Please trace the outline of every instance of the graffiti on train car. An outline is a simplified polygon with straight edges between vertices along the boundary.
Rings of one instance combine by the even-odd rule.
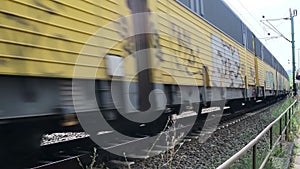
[[[282,76],[278,76],[278,89],[282,90],[284,88],[283,84],[283,80]]]
[[[253,67],[250,67],[249,69],[250,75],[249,80],[249,84],[250,82],[254,84],[256,83],[256,78],[255,71]]]
[[[212,55],[213,69],[211,73],[211,81],[213,86],[234,87],[243,87],[244,83],[242,75],[244,71],[244,66],[240,62],[240,58],[239,53],[237,48],[226,42],[216,35],[212,34],[211,35]]]
[[[194,46],[191,41],[191,37],[187,30],[171,22],[170,25],[171,32],[171,36],[177,40],[177,47],[175,47],[176,51],[175,53],[177,70],[183,71],[184,72],[191,76],[198,74],[202,74],[202,65],[197,64],[196,59],[197,57],[200,58],[200,46],[192,47]],[[133,37],[129,35],[132,34],[130,18],[121,16],[119,21],[116,25],[118,32],[119,36],[123,39],[122,43],[122,47],[124,52],[124,56],[134,55],[135,50],[135,41]],[[155,49],[153,54],[157,60],[156,66],[165,61],[163,57],[163,52],[161,48],[160,40],[160,36],[158,31],[153,20],[153,16],[149,12],[149,20],[148,24],[149,24],[148,28],[151,33],[148,37],[149,47]]]
[[[120,16],[120,18],[116,24],[116,28],[118,29],[118,33],[120,37],[121,37],[123,41],[122,42],[122,48],[125,53],[124,52],[124,56],[128,56],[133,54],[135,50],[134,37],[130,36],[131,32],[129,31],[131,30],[129,26],[129,22],[127,18],[123,16]]]
[[[164,61],[163,57],[163,53],[161,49],[160,41],[160,37],[158,31],[155,26],[154,22],[151,20],[149,22],[149,24],[150,32],[154,32],[155,33],[151,34],[150,39],[150,48],[154,48],[155,49],[155,53],[154,54],[158,60],[158,64],[157,62],[156,65],[157,67],[159,63],[160,62]],[[153,17],[149,18],[151,19],[151,18]]]
[[[117,26],[119,36],[121,37],[123,41],[122,44],[122,48],[125,53],[124,56],[128,56],[134,54],[135,50],[135,44],[134,37],[129,35],[131,34],[130,30],[130,22],[128,17],[123,16],[122,15],[116,24],[116,28]],[[159,31],[155,28],[155,24],[150,19],[149,21],[149,25],[148,27],[150,32],[154,32],[149,38],[150,48],[152,48],[157,49],[154,51],[156,51],[154,55],[161,61],[164,61],[162,54],[160,43],[160,38],[158,32]]]
[[[273,72],[269,71],[266,71],[266,89],[273,89],[271,90],[275,89],[274,75]]]
[[[171,22],[171,26],[172,36],[176,38],[177,40],[177,45],[175,55],[177,56],[176,59],[177,69],[183,70],[184,71],[189,75],[203,74],[202,73],[202,66],[198,64],[197,65],[196,58],[200,58],[200,47],[192,44],[192,39],[190,33],[182,27],[176,24]],[[185,63],[183,59],[181,58],[187,58],[187,63],[184,67],[181,63]],[[193,67],[197,67],[196,69],[192,69]]]
[[[131,19],[134,19],[130,17],[120,16],[120,18],[116,24],[116,27],[118,31],[119,36],[122,38],[122,48],[124,52],[124,56],[128,56],[132,55],[135,56],[134,53],[136,51],[135,44],[136,46],[135,38],[134,36],[130,36],[134,34],[134,28],[131,26],[135,26],[132,23]],[[145,7],[139,7],[145,10],[143,11],[147,13],[148,25],[147,27],[149,32],[154,32],[146,37],[150,38],[148,40],[149,44],[149,48],[154,48],[155,53],[154,54],[156,58],[157,58],[159,62],[155,64],[158,64],[163,61],[164,61],[162,54],[160,43],[160,39],[158,31],[153,20],[152,21],[153,17],[151,14],[151,10],[149,8]],[[131,11],[133,15],[136,9],[136,7],[132,5],[132,2],[127,0],[127,6]],[[141,3],[143,4],[141,5],[147,5],[145,4]]]
[[[2,13],[7,20],[10,25],[16,29],[4,30],[3,37],[5,39],[16,42],[20,42],[25,45],[11,45],[6,49],[10,54],[14,56],[29,57],[36,59],[46,59],[50,61],[55,61],[59,60],[63,62],[68,60],[67,56],[66,56],[61,52],[56,52],[56,55],[41,55],[41,53],[48,49],[52,50],[55,49],[59,49],[63,48],[68,50],[73,51],[73,47],[71,43],[67,43],[63,40],[69,39],[64,35],[59,33],[59,31],[55,31],[55,29],[51,29],[50,23],[56,19],[54,18],[59,16],[57,14],[59,10],[65,10],[63,6],[57,2],[49,1],[43,1],[33,0],[31,5],[36,7],[35,12],[30,8],[21,8],[20,10],[28,14],[33,19],[29,19],[18,14],[6,13]],[[49,74],[50,71],[53,75],[63,73],[56,70],[45,66],[36,67],[41,74]],[[21,64],[15,68],[18,68],[17,72],[25,72],[28,67],[26,64]],[[48,58],[40,58],[40,56],[46,57]]]

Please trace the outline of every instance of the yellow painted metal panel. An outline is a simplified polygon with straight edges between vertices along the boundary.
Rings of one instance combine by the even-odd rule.
[[[97,75],[97,78],[108,78],[104,69],[105,65],[104,61],[98,66],[99,59],[104,57],[105,53],[98,51],[105,51],[111,54],[122,56],[125,54],[119,41],[120,37],[115,23],[107,27],[104,26],[111,21],[119,18],[119,14],[112,10],[118,11],[119,4],[113,1],[106,1],[100,4],[95,1],[88,2],[79,0],[69,1],[58,1],[16,0],[4,0],[0,8],[0,15],[1,21],[0,30],[2,33],[0,35],[0,59],[4,65],[0,67],[0,74],[24,75],[35,76],[44,76],[72,78],[74,66],[79,55],[85,58],[78,64],[89,69],[95,67],[102,67]],[[101,28],[101,35],[95,34]],[[95,39],[90,40],[91,36]],[[86,78],[91,76],[86,75]]]
[[[1,25],[0,44],[0,74],[57,77],[72,78],[75,64],[79,55],[81,59],[79,66],[82,71],[77,77],[84,78],[94,78],[87,72],[98,69],[96,78],[110,79],[105,70],[105,55],[109,54],[121,56],[125,59],[125,66],[126,80],[132,79],[136,80],[136,58],[132,54],[134,50],[134,41],[132,37],[134,25],[132,19],[127,17],[131,12],[125,0],[105,0],[101,1],[95,0],[54,0],[50,1],[26,0],[3,0],[0,10]],[[257,66],[258,78],[254,68],[255,56],[233,40],[173,0],[150,0],[148,10],[155,13],[149,14],[149,24],[148,31],[152,33],[148,37],[151,49],[151,65],[157,69],[152,70],[153,82],[158,83],[190,85],[203,85],[204,66],[206,67],[209,80],[208,86],[229,87],[241,88],[247,85],[263,85],[267,70],[274,74],[274,70],[258,59]],[[247,75],[248,82],[244,82]],[[272,83],[268,81],[269,87]]]
[[[269,90],[275,90],[276,88],[276,73],[275,69],[271,67],[271,66],[265,63],[265,73],[266,89]]]
[[[259,85],[260,87],[264,87],[265,79],[265,64],[261,59],[257,59],[258,61],[258,73]]]
[[[254,85],[259,86],[259,70],[258,65],[259,67],[258,62],[259,59],[256,57],[254,57],[255,69],[255,80],[256,84]]]
[[[186,77],[186,82],[195,79],[199,82],[198,84],[203,85],[203,67],[206,66],[211,80],[210,86],[243,87],[244,85],[244,62],[240,46],[235,42],[217,30],[200,18],[174,1],[151,1],[151,10],[160,13],[166,13],[169,15],[163,15],[156,20],[158,26],[158,30],[163,34],[167,34],[169,36],[160,36],[162,51],[165,51],[164,57],[167,61],[161,63],[163,68],[168,68],[173,71],[173,75],[176,77]],[[159,74],[158,70],[156,77],[161,77],[156,80],[163,80],[164,83],[176,83],[173,81],[168,81],[168,78],[164,78],[164,74]]]
[[[246,72],[248,81],[248,85],[251,86],[255,86],[256,84],[256,79],[255,68],[255,64],[254,60],[255,56],[251,53],[248,51],[247,50],[246,61],[247,66],[248,64]]]

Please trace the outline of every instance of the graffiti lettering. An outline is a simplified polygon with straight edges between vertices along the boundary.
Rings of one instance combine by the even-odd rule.
[[[253,81],[251,82],[255,84],[256,82],[256,78],[254,69],[251,67],[250,68],[249,72],[250,70],[250,79],[248,79]]]
[[[117,27],[119,36],[123,39],[122,44],[123,51],[126,53],[123,55],[133,55],[136,49],[135,45],[135,41],[134,37],[130,36],[131,34],[134,30],[131,30],[130,27],[130,23],[129,18],[121,16],[120,17],[119,21],[116,26]],[[151,32],[151,34],[147,36],[147,38],[149,41],[149,48],[153,48],[155,49],[155,53],[154,54],[158,60],[158,62],[157,64],[164,61],[160,43],[160,39],[158,31],[155,26],[154,22],[152,20],[151,14],[149,13],[149,18],[148,24],[149,32]]]
[[[223,40],[217,36],[212,34],[211,37],[212,51],[212,55],[213,69],[211,77],[212,85],[220,87],[220,86],[229,87],[243,87],[244,85],[243,76],[242,78],[243,67],[240,62],[240,57],[238,51],[238,49]]]
[[[150,16],[149,23],[150,32],[152,32],[154,33],[150,35],[150,47],[155,49],[155,53],[154,54],[157,59],[158,59],[158,63],[156,63],[157,66],[159,63],[164,61],[163,57],[163,53],[161,49],[160,41],[160,37],[158,31],[155,26],[154,22],[151,19],[153,18],[151,17]]]
[[[283,90],[284,86],[283,85],[283,78],[280,76],[278,76],[278,88],[279,90]]]
[[[196,58],[196,57],[200,57],[200,47],[198,46],[197,45],[194,49],[191,40],[191,36],[188,31],[183,28],[175,23],[171,23],[171,26],[172,36],[177,38],[177,49],[175,53],[176,57],[176,60],[177,68],[185,71],[188,75],[192,75],[201,74],[202,72],[202,66],[197,65]],[[186,58],[188,62],[186,66],[183,66],[184,60],[181,58]],[[196,69],[192,71],[192,67],[196,67]]]
[[[274,90],[275,88],[274,76],[273,72],[267,71],[266,72],[266,87],[267,89],[271,89]]]
[[[117,23],[117,27],[119,31],[118,32],[119,36],[123,39],[123,46],[122,44],[123,51],[126,53],[123,55],[130,55],[134,53],[135,49],[134,38],[130,36],[129,21],[124,17],[120,16],[119,22]]]

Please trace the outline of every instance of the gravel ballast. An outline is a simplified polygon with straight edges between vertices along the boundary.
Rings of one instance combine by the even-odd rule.
[[[279,105],[279,103],[272,106],[271,110],[270,109],[253,115],[229,126],[220,129],[216,131],[203,143],[198,139],[194,139],[190,142],[186,142],[180,147],[176,146],[174,150],[170,150],[169,152],[141,161],[136,161],[135,164],[130,167],[135,169],[144,168],[179,168],[177,169],[186,168],[186,169],[191,168],[195,169],[196,168],[206,169],[216,168],[249,143],[253,139],[268,125],[275,119],[271,113],[274,108]],[[261,152],[266,152],[268,148],[268,134],[264,139],[259,142],[257,149],[258,154],[261,154]],[[252,151],[245,154],[247,158],[247,156],[251,157]],[[247,168],[246,164],[241,164]],[[249,158],[250,163],[252,158]],[[176,153],[174,156],[174,151]]]

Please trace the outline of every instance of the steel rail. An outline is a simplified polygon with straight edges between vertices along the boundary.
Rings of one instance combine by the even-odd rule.
[[[87,163],[85,162],[90,160],[91,152],[85,154],[79,153],[76,155],[65,158],[59,159],[60,160],[49,161],[49,163],[47,163],[37,166],[33,167],[33,169],[47,169],[68,168],[81,168],[81,167],[78,160],[85,164]],[[53,144],[42,146],[42,151],[46,154],[51,154],[51,152],[56,152],[62,149],[66,149],[71,148],[78,145],[94,145],[96,146],[91,140],[86,137],[87,138],[83,138],[61,142]],[[143,137],[145,138],[140,138],[132,140],[118,144],[112,146],[106,147],[102,147],[102,149],[107,151],[107,150],[126,145],[130,144],[134,144],[140,141],[142,141],[148,138],[149,137]],[[240,113],[237,113],[240,115],[250,111],[254,109],[245,109],[247,110]],[[225,122],[234,117],[239,116],[236,114],[230,118],[226,119],[226,117],[223,122]],[[175,130],[180,130],[181,128],[175,128],[177,129]],[[268,107],[264,109],[268,109],[270,107]],[[187,127],[189,126],[184,126],[183,128]],[[257,106],[260,107],[262,106]]]

